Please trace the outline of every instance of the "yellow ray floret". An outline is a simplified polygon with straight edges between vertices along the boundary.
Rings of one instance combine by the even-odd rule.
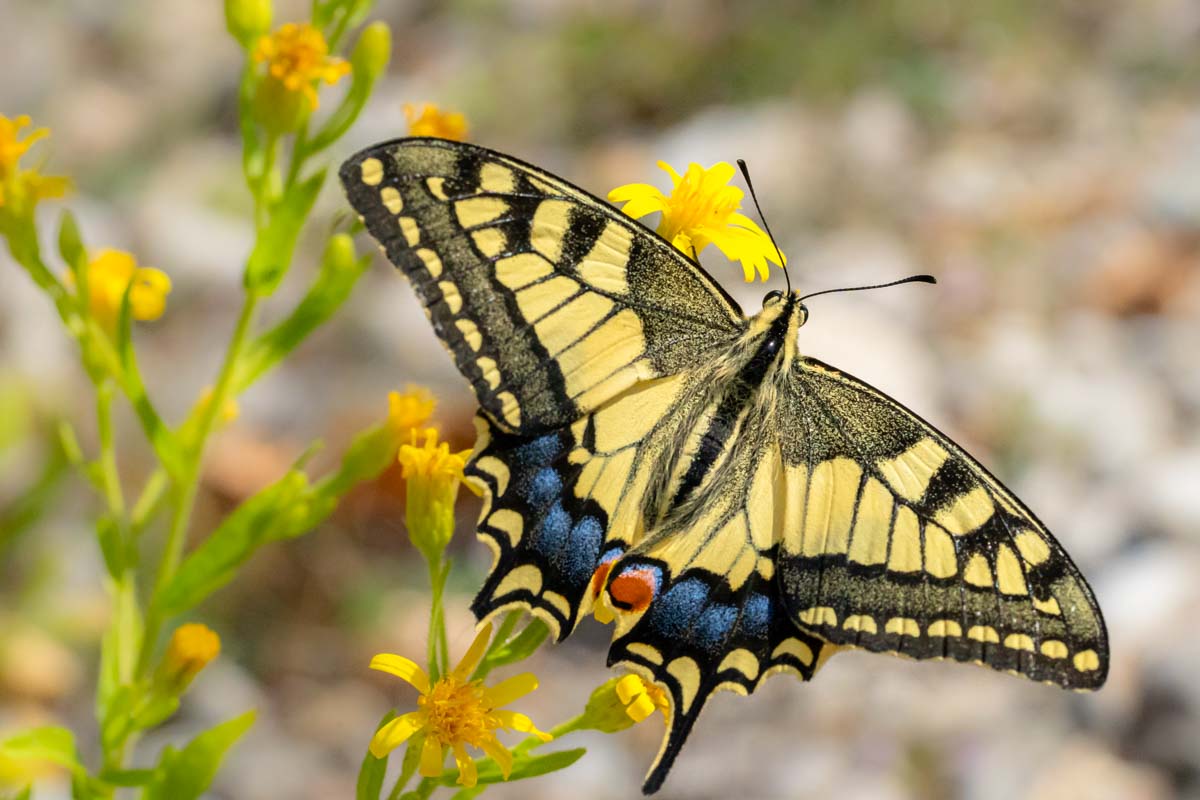
[[[739,188],[728,185],[735,173],[734,166],[721,161],[706,169],[692,162],[682,176],[662,160],[657,165],[671,176],[673,188],[669,196],[650,184],[630,184],[618,187],[607,194],[610,201],[623,204],[623,211],[635,219],[656,212],[663,214],[656,231],[686,255],[698,255],[710,244],[715,244],[728,259],[742,262],[746,282],[752,282],[757,273],[765,281],[769,275],[769,263],[780,264],[781,256],[772,240],[750,219],[738,212],[744,193]]]

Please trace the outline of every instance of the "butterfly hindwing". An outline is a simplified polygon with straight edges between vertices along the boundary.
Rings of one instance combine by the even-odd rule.
[[[470,381],[483,411],[505,430],[525,434],[565,427],[637,382],[672,373],[699,362],[745,328],[745,319],[736,305],[712,279],[663,240],[595,198],[549,174],[504,155],[462,143],[416,138],[380,144],[351,157],[340,170],[348,197],[390,259],[405,271],[462,374]]]
[[[624,665],[666,689],[672,700],[663,743],[647,775],[643,788],[646,793],[657,792],[709,697],[718,690],[728,690],[744,695],[753,692],[768,675],[787,670],[808,681],[821,663],[823,641],[795,627],[772,582],[755,575],[739,588],[733,590],[724,576],[701,569],[690,569],[673,576],[667,561],[633,556],[618,563],[611,580],[628,582],[632,586],[653,584],[655,598],[627,632],[617,634],[609,653],[608,665]]]
[[[1088,586],[1060,545],[1028,509],[956,444],[890,398],[842,372],[812,359],[801,359],[793,368],[794,381],[781,409],[780,423],[787,491],[779,564],[781,590],[797,624],[832,643],[915,657],[975,662],[1067,688],[1096,688],[1104,682],[1109,661],[1103,618]]]

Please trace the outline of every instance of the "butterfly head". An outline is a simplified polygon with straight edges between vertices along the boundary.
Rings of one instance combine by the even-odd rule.
[[[796,328],[803,326],[807,321],[809,313],[807,307],[803,304],[798,291],[785,292],[779,289],[768,292],[763,299],[763,311],[770,310],[774,312],[772,316],[776,314],[786,314],[790,313],[796,315]]]

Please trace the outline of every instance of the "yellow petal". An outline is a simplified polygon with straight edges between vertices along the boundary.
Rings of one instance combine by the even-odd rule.
[[[480,743],[481,749],[490,757],[495,761],[500,768],[506,781],[511,773],[513,761],[513,757],[510,751],[493,735]]]
[[[504,680],[497,684],[484,690],[486,698],[492,708],[498,708],[506,705],[535,690],[538,686],[538,681],[535,675],[531,673],[523,673]]]
[[[526,715],[510,711],[496,710],[494,714],[502,726],[515,731],[529,733],[539,737],[544,742],[552,741],[553,736],[536,728],[530,718]]]
[[[645,683],[641,677],[635,674],[627,674],[620,679],[615,686],[615,690],[622,704],[627,705],[632,702],[635,697],[646,693]]]
[[[444,748],[434,737],[430,736],[425,739],[420,755],[419,772],[423,777],[436,777],[442,774],[444,758]]]
[[[459,776],[456,782],[465,787],[470,788],[475,786],[477,782],[477,771],[476,766],[473,760],[467,752],[465,746],[460,743],[455,743],[453,746],[454,757],[459,770]]]
[[[656,162],[656,163],[659,168],[667,172],[670,176],[672,178],[673,184],[677,186],[683,178],[679,174],[670,164],[660,160]]]
[[[599,622],[603,624],[608,624],[614,621],[616,615],[603,597],[594,604],[593,611],[594,618]]]
[[[625,203],[621,210],[627,215],[635,219],[645,216],[652,213],[664,211],[667,207],[668,203],[666,196],[657,188],[647,184],[628,184],[614,189],[607,195],[610,201],[616,203]]]
[[[394,654],[378,654],[371,661],[370,668],[391,674],[404,680],[412,685],[422,694],[427,694],[430,690],[429,676],[423,669],[410,659]]]
[[[656,711],[656,706],[654,702],[647,694],[643,693],[635,698],[626,708],[626,713],[636,722],[641,722]]]
[[[474,671],[485,654],[492,632],[492,626],[490,622],[480,629],[467,652],[451,674],[461,682],[466,682]]]
[[[370,752],[377,758],[382,758],[403,743],[422,727],[425,721],[425,715],[420,712],[410,712],[392,720],[378,730],[372,739],[369,746]]]

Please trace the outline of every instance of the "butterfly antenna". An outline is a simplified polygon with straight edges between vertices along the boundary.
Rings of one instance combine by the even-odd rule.
[[[784,270],[788,294],[790,294],[792,290],[790,282],[790,276],[780,249],[770,229],[765,216],[762,211],[751,180],[746,163],[743,159],[737,159],[737,163],[748,187],[757,212],[762,220],[764,228],[776,250],[781,268]]]
[[[932,275],[924,274],[918,274],[894,281],[880,284],[868,285],[825,290],[802,296],[799,300],[801,301],[815,296],[833,293],[856,291],[883,288],[909,283],[917,282],[931,284],[937,284],[936,280]]]

